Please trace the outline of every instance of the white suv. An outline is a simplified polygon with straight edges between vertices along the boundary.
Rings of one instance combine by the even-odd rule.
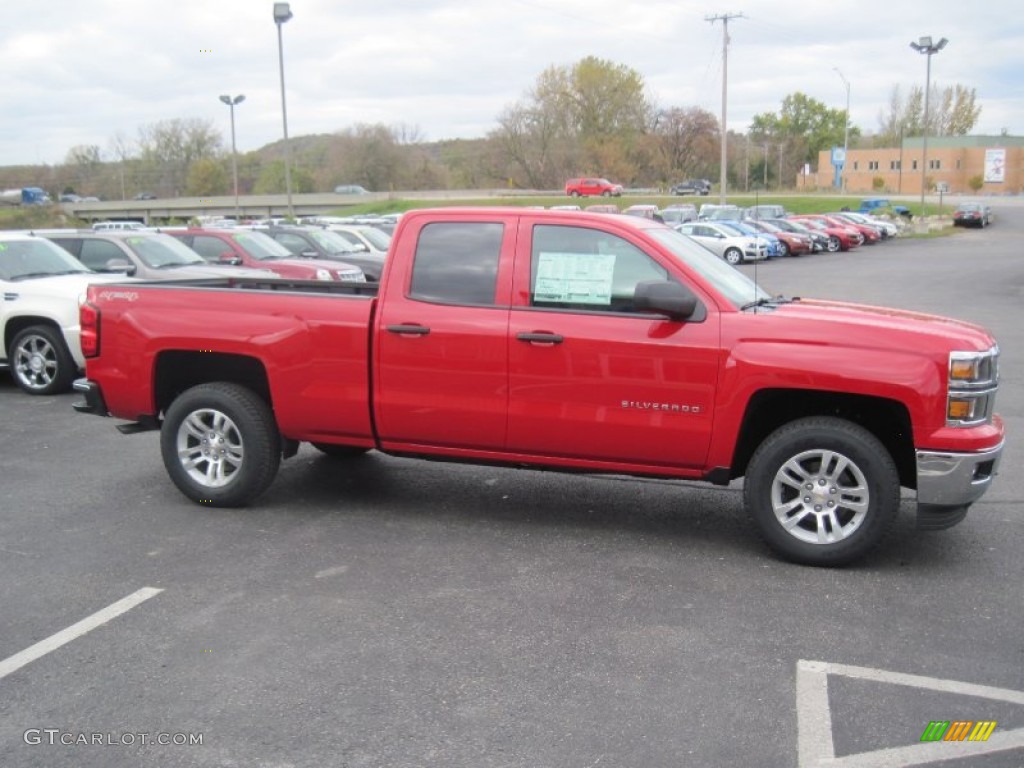
[[[77,372],[85,366],[80,344],[79,303],[90,283],[125,282],[124,275],[99,275],[85,268],[68,253],[44,238],[25,234],[0,232],[0,368],[9,368],[17,385],[28,394],[43,395],[69,391]]]

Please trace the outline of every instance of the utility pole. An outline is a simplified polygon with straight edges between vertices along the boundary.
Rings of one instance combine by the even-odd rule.
[[[726,13],[718,15],[704,17],[710,23],[721,20],[723,24],[723,65],[722,88],[721,124],[720,188],[719,203],[725,203],[727,188],[727,122],[728,48],[729,43],[728,22],[733,18],[743,18],[743,14]]]

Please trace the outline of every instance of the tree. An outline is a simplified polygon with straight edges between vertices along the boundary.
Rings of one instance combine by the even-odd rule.
[[[769,144],[800,148],[800,155],[791,155],[791,159],[800,163],[816,161],[819,152],[832,146],[842,146],[846,136],[846,111],[842,109],[831,109],[822,102],[798,92],[785,96],[779,114],[764,113],[753,118],[749,132],[750,138],[755,144]],[[849,126],[849,141],[854,144],[861,131],[855,126]]]
[[[253,194],[284,194],[287,188],[285,176],[285,168],[283,159],[272,161],[263,165],[262,169],[253,189]],[[290,173],[292,193],[304,193],[316,191],[312,175],[305,169],[298,167],[290,167]]]
[[[201,158],[190,165],[188,172],[186,190],[186,194],[201,197],[221,195],[227,194],[229,187],[230,175],[223,162],[212,158]]]
[[[189,166],[199,159],[215,157],[220,151],[222,142],[221,134],[210,120],[175,118],[140,127],[138,142],[142,169],[151,173],[156,182],[153,186],[159,186],[167,193],[178,196],[184,188]]]
[[[536,188],[561,186],[566,176],[583,173],[608,175],[627,180],[635,174],[637,152],[643,144],[640,140],[653,123],[653,108],[645,95],[642,76],[630,68],[594,57],[586,57],[572,66],[550,67],[542,72],[525,100],[506,108],[499,118],[499,128],[489,135],[506,153],[512,167],[518,169],[525,186]]]
[[[958,84],[944,88],[932,84],[928,101],[928,135],[933,136],[961,136],[969,134],[976,125],[981,113],[981,106],[976,104],[976,91]],[[906,98],[901,95],[900,85],[895,85],[891,91],[888,110],[879,114],[879,131],[877,141],[881,144],[890,146],[899,143],[901,136],[921,136],[924,131],[924,88],[917,86],[911,88]]]
[[[658,177],[661,181],[669,182],[687,177],[706,177],[711,175],[719,160],[719,150],[720,132],[717,118],[709,112],[697,107],[683,108],[673,107],[659,111],[653,131],[658,143],[658,149],[661,161],[658,170]]]

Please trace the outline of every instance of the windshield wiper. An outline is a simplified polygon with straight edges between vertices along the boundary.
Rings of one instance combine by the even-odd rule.
[[[780,294],[776,296],[761,298],[755,301],[745,304],[740,307],[740,311],[746,311],[746,310],[763,306],[774,306],[798,301],[799,297],[786,298]]]

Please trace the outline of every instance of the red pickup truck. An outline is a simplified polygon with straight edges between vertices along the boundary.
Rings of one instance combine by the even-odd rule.
[[[122,432],[161,428],[161,451],[169,476],[186,496],[204,505],[235,506],[251,503],[271,484],[282,457],[293,456],[302,441],[338,457],[373,449],[397,455],[547,469],[704,480],[721,485],[744,476],[745,507],[768,544],[783,557],[802,563],[836,566],[859,558],[879,542],[900,507],[901,486],[916,490],[918,523],[925,528],[946,528],[962,520],[996,475],[1004,441],[1003,421],[992,411],[998,382],[998,346],[984,329],[952,319],[852,304],[770,296],[739,271],[669,227],[645,218],[511,208],[465,208],[409,212],[400,220],[380,283],[364,285],[244,278],[178,284],[166,282],[92,286],[81,308],[81,341],[88,369],[74,387],[86,397],[75,409],[130,421]]]

